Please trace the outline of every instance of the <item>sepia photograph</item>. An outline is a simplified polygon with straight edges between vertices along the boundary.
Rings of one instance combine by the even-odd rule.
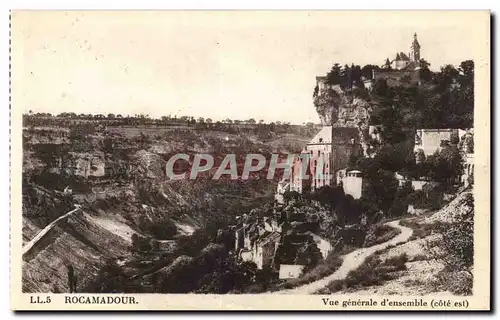
[[[12,150],[11,269],[15,310],[185,309],[370,310],[482,310],[490,308],[490,253],[490,166],[489,11],[355,11],[13,11],[11,15]]]

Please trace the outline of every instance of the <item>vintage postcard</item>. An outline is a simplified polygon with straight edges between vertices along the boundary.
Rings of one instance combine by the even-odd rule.
[[[11,308],[15,310],[313,310],[330,311],[371,310],[490,310],[490,11],[12,11],[11,20]]]

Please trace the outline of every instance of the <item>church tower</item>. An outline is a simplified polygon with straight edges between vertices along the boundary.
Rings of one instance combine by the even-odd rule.
[[[417,39],[417,35],[415,32],[414,37],[414,39],[410,48],[410,52],[409,57],[410,55],[410,61],[416,63],[418,67],[418,64],[420,60],[420,45]]]

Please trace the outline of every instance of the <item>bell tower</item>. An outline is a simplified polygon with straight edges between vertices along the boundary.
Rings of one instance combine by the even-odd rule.
[[[409,54],[411,62],[417,63],[418,64],[420,60],[420,45],[417,39],[417,35],[415,32],[414,37],[414,39],[411,45],[410,50],[410,54]]]

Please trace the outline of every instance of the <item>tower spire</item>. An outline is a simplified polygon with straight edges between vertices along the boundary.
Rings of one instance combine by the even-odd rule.
[[[414,39],[411,45],[410,50],[410,60],[413,62],[418,63],[420,59],[420,45],[417,39],[417,34],[415,31],[414,35]]]

